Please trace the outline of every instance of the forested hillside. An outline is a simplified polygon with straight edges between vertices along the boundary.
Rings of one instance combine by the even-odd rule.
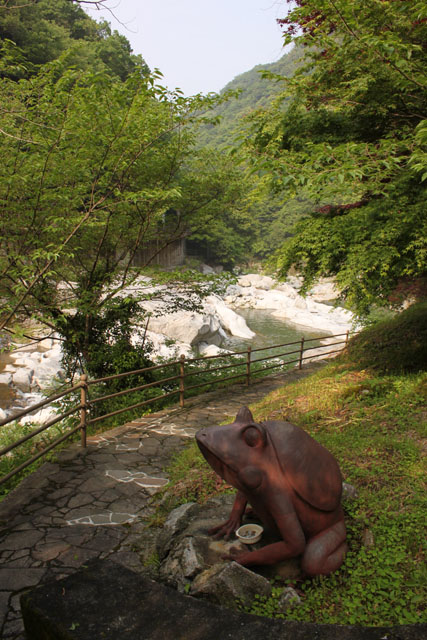
[[[225,102],[216,107],[213,112],[219,119],[218,124],[204,126],[199,133],[199,143],[203,145],[212,145],[217,147],[225,145],[231,145],[235,136],[239,134],[244,124],[244,118],[257,109],[265,107],[270,103],[271,99],[280,94],[283,89],[283,82],[280,77],[289,77],[294,73],[302,54],[300,50],[294,47],[290,52],[286,53],[276,62],[256,66],[252,69],[236,77],[224,87],[220,94],[239,92]],[[271,75],[279,76],[277,81],[271,80]]]
[[[257,260],[269,259],[282,244],[286,238],[292,235],[295,224],[309,212],[312,205],[307,195],[301,189],[297,195],[286,195],[273,189],[266,173],[262,170],[247,174],[247,158],[238,151],[246,136],[250,134],[253,119],[270,107],[271,103],[283,92],[285,78],[290,78],[301,63],[302,51],[299,47],[293,47],[276,62],[257,66],[233,79],[221,92],[222,97],[229,94],[229,98],[213,109],[212,113],[217,119],[216,124],[208,124],[200,128],[197,137],[197,145],[209,148],[221,149],[232,153],[241,166],[248,180],[243,216],[246,222],[240,229],[247,241],[247,258]],[[193,239],[194,246],[199,247],[204,254],[216,258],[215,253],[210,249],[211,245],[209,236],[202,232],[195,235]],[[280,109],[285,112],[287,105],[282,103]]]
[[[112,30],[106,21],[96,22],[85,13],[79,4],[68,0],[43,0],[23,2],[14,0],[0,3],[1,75],[16,79],[34,75],[42,65],[58,58],[64,54],[63,63],[69,66],[75,65],[82,69],[96,71],[106,70],[110,74],[124,80],[137,66],[148,69],[140,55],[134,55],[126,37]]]

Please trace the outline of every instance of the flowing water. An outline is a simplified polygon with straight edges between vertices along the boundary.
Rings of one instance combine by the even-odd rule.
[[[245,318],[246,322],[250,329],[256,333],[256,336],[251,340],[233,337],[229,338],[224,346],[233,351],[241,351],[246,350],[249,345],[254,349],[268,347],[273,345],[289,343],[300,341],[303,336],[307,339],[316,338],[320,338],[309,343],[310,346],[317,346],[321,344],[321,339],[328,335],[326,332],[289,323],[283,319],[273,316],[271,312],[267,310],[247,309],[240,309],[236,312]],[[273,350],[261,351],[256,357],[278,354]],[[298,350],[299,346],[295,345],[282,349],[282,352]],[[296,359],[299,354],[295,354],[288,359]]]

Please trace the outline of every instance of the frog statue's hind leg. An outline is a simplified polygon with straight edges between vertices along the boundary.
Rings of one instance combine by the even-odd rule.
[[[348,547],[346,541],[346,528],[342,519],[330,527],[321,532],[309,540],[305,548],[301,561],[301,566],[304,572],[311,576],[320,575],[328,575],[338,569],[343,562]]]

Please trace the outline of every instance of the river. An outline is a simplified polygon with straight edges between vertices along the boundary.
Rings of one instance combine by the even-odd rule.
[[[256,333],[256,337],[250,340],[232,337],[228,338],[224,347],[234,351],[241,351],[246,349],[250,345],[253,349],[294,342],[300,341],[302,336],[306,338],[320,338],[327,337],[328,334],[324,331],[291,324],[284,320],[274,316],[268,310],[246,309],[238,309],[237,313],[245,318],[246,322],[250,329]],[[319,339],[310,343],[310,346],[317,346],[322,343]],[[274,354],[274,350],[261,352],[263,355]],[[297,346],[285,350],[295,350]]]

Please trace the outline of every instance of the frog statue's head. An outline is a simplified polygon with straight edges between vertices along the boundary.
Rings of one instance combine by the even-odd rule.
[[[196,441],[204,457],[217,474],[238,489],[242,490],[253,489],[260,485],[263,475],[264,460],[268,449],[268,436],[265,427],[261,424],[255,422],[251,413],[247,407],[242,407],[239,411],[234,422],[227,425],[210,427],[206,429],[201,429],[196,435]]]

